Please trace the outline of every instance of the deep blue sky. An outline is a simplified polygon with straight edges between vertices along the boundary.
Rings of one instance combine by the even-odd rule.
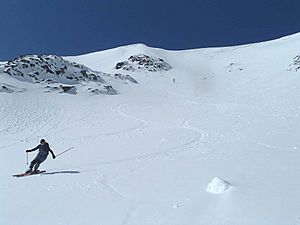
[[[170,0],[153,0],[149,1],[143,0],[0,0],[0,60],[6,60],[16,57],[21,54],[42,54],[75,55],[102,50],[132,43],[144,43],[151,46],[169,49],[186,49],[203,47],[235,45],[255,42],[277,38],[300,31],[300,0]]]

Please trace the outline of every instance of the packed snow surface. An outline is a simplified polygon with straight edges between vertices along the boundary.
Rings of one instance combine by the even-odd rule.
[[[300,35],[296,34],[274,41],[234,47],[199,49],[183,51],[170,51],[148,47],[142,44],[131,45],[75,57],[64,57],[68,62],[82,65],[93,71],[103,71],[107,76],[101,76],[106,84],[118,92],[114,95],[94,94],[87,89],[96,91],[98,83],[93,81],[71,83],[76,87],[76,93],[44,92],[44,86],[39,83],[25,81],[7,73],[0,68],[0,225],[30,225],[34,224],[51,225],[249,225],[300,225],[300,123],[300,92],[299,49]],[[74,149],[59,156],[54,160],[50,156],[39,168],[48,171],[44,174],[20,178],[11,177],[15,174],[27,170],[25,150],[35,147],[41,138],[46,139],[57,156],[70,147]],[[224,194],[214,195],[205,190],[213,177],[224,178],[235,186]],[[167,63],[169,69],[152,71],[152,60]],[[128,60],[147,55],[151,61],[143,63]],[[136,69],[130,70],[117,69],[116,65],[121,62]],[[36,151],[29,154],[29,162],[35,157]],[[128,82],[131,76],[137,82]]]

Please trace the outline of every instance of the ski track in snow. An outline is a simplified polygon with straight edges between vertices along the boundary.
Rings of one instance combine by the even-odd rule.
[[[168,94],[173,95],[171,96],[176,96],[177,98],[186,99],[186,103],[197,105],[200,105],[206,107],[212,107],[216,109],[217,110],[223,110],[227,109],[227,111],[230,109],[236,108],[240,108],[241,109],[246,108],[251,111],[258,112],[261,114],[266,116],[266,118],[271,117],[278,117],[278,114],[272,112],[272,109],[268,109],[267,107],[259,106],[255,105],[255,106],[247,104],[233,103],[225,103],[221,104],[217,103],[208,103],[200,102],[193,100],[189,100],[194,97],[193,96],[189,96],[179,95],[174,93],[169,90],[168,89]],[[244,135],[241,135],[236,129],[235,133],[239,138],[244,140],[248,142],[268,149],[275,150],[286,150],[293,151],[298,149],[299,148],[295,146],[291,147],[280,147],[262,142],[255,140]],[[197,129],[194,130],[201,130],[195,127],[193,127]]]
[[[147,154],[140,156],[139,156],[135,159],[144,161],[145,160],[151,160],[159,158],[165,158],[170,157],[168,158],[173,158],[178,154],[194,148],[200,143],[204,144],[208,143],[210,139],[208,134],[203,131],[200,129],[191,125],[190,123],[191,123],[192,118],[190,118],[185,120],[182,124],[178,126],[179,128],[193,131],[195,133],[195,137],[191,140],[181,145],[170,148],[160,151]],[[203,154],[206,153],[203,149],[202,151]]]
[[[124,219],[121,223],[120,225],[124,225],[129,224],[130,219],[137,213],[138,210],[136,205],[134,208],[129,209],[128,213],[126,214]]]
[[[147,154],[137,155],[132,157],[120,159],[104,162],[98,162],[92,163],[85,165],[81,165],[79,168],[86,170],[88,168],[94,168],[91,170],[86,171],[100,171],[101,168],[97,169],[98,166],[109,165],[130,162],[140,162],[153,160],[168,159],[172,159],[180,153],[185,152],[189,150],[197,150],[202,152],[203,156],[207,156],[207,150],[205,146],[215,140],[210,135],[197,127],[191,125],[193,120],[202,115],[198,115],[182,120],[184,121],[177,125],[177,128],[192,131],[195,135],[189,135],[191,140],[177,146],[171,147],[166,148],[159,151],[153,152]],[[141,103],[121,103],[123,104],[118,104],[111,107],[112,111],[117,115],[129,120],[131,120],[139,122],[139,125],[128,129],[124,131],[116,132],[107,135],[113,135],[114,137],[121,134],[125,137],[127,137],[132,134],[132,132],[140,134],[143,130],[149,129],[149,127],[150,122],[127,113],[124,109],[129,106],[133,106],[139,108]],[[131,176],[135,172],[144,168],[147,167],[147,164],[139,164],[139,166],[129,170],[126,176]],[[120,196],[124,196],[112,186],[107,184],[101,181],[104,187],[105,187],[112,192]],[[121,178],[125,178],[124,172],[117,176],[111,181],[115,181]],[[201,142],[201,146],[197,147]],[[89,185],[87,186],[93,187],[93,185]],[[151,132],[150,130],[147,132]]]
[[[149,124],[149,122],[145,120],[141,119],[124,112],[125,111],[121,109],[127,106],[135,104],[133,103],[122,103],[117,105],[112,108],[112,111],[116,113],[116,114],[125,118],[137,121],[141,124],[135,127],[131,128],[130,128],[123,132],[126,132],[124,133],[132,132],[136,132],[141,133],[143,129],[145,129]]]
[[[112,185],[107,182],[103,179],[103,180],[100,181],[103,187],[110,192],[118,197],[123,198],[125,198],[125,196],[118,190]]]
[[[202,153],[204,154],[206,153],[205,148],[204,146],[213,141],[214,141],[214,138],[210,137],[210,135],[202,130],[198,128],[193,126],[190,124],[192,120],[193,119],[197,117],[195,117],[184,120],[178,127],[179,128],[193,131],[195,133],[195,137],[191,140],[181,145],[165,149],[159,151],[128,158],[118,160],[109,162],[99,163],[99,165],[102,164],[109,164],[125,162],[132,161],[145,161],[157,159],[162,158],[173,158],[178,154],[185,151],[195,148],[199,143],[203,144],[202,148]],[[125,117],[139,119],[137,118],[132,116],[127,114]],[[144,125],[143,127],[136,128],[133,130],[145,128],[144,127]]]
[[[253,144],[269,149],[273,150],[290,151],[294,151],[298,149],[297,147],[280,147],[276,146],[261,142],[255,140],[243,135],[238,134],[239,136],[240,137],[246,141]]]
[[[131,115],[127,114],[123,108],[127,107],[130,105],[135,105],[132,103],[120,103],[122,104],[117,104],[111,107],[110,111],[112,112],[120,118],[125,118],[126,120],[137,121],[138,125],[134,126],[130,126],[130,127],[126,129],[118,130],[120,128],[116,127],[113,127],[117,129],[115,130],[117,131],[109,132],[100,132],[96,134],[88,135],[83,135],[78,138],[70,138],[74,144],[74,142],[87,142],[89,142],[87,143],[96,142],[100,142],[104,139],[110,138],[117,139],[124,136],[124,137],[131,138],[136,135],[142,133],[145,128],[149,125],[149,122]],[[83,120],[84,119],[79,119],[78,125],[77,126],[76,120],[72,122],[72,124],[64,128],[60,128],[58,132],[59,133],[65,132],[66,129],[81,129],[76,127],[78,127],[82,126]],[[88,112],[88,113],[92,119],[94,113],[96,112]],[[72,118],[73,116],[69,117]],[[117,118],[112,118],[115,119]]]
[[[199,128],[191,125],[192,120],[197,117],[195,117],[195,116],[185,120],[184,121],[181,126],[184,129],[186,129],[194,131],[196,134],[194,139],[193,139],[189,142],[179,147],[178,148],[182,149],[194,147],[194,146],[199,144],[199,142],[206,144],[208,141],[209,143],[209,134],[205,132]]]
[[[193,148],[201,143],[205,146],[205,145],[210,142],[214,140],[209,134],[198,128],[191,125],[191,122],[196,116],[186,119],[180,124],[177,127],[181,129],[184,129],[192,131],[195,133],[194,137],[189,141],[178,146],[177,146],[146,154],[139,155],[128,158],[120,159],[114,161],[94,163],[85,166],[107,165],[111,164],[128,162],[129,161],[145,161],[157,159],[162,158],[173,158],[179,153]],[[120,134],[125,137],[129,137],[133,135],[140,134],[149,126],[149,121],[142,119],[125,112],[125,107],[132,106],[140,108],[139,104],[146,104],[143,102],[133,102],[129,103],[120,103],[115,105],[111,107],[111,111],[117,115],[128,120],[138,121],[139,125],[126,129],[126,130],[89,136],[83,136],[80,138],[80,142],[85,141],[85,142],[98,141],[94,138],[109,137],[120,138]],[[205,151],[205,148],[201,148],[204,155]]]

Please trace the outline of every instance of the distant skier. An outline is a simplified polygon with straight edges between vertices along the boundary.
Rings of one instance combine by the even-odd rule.
[[[38,149],[39,151],[39,152],[35,158],[34,158],[30,164],[29,169],[25,172],[27,173],[31,173],[32,171],[32,169],[34,169],[33,173],[39,172],[38,171],[38,167],[39,169],[40,164],[46,160],[49,153],[49,151],[52,155],[53,159],[57,158],[56,157],[54,153],[50,148],[48,143],[43,139],[41,139],[40,142],[40,144],[36,147],[30,150],[26,150],[26,153],[34,151]]]

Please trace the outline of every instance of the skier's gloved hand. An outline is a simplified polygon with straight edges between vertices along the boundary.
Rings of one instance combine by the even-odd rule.
[[[30,152],[30,150],[26,150],[26,153]]]
[[[54,154],[53,156],[52,156],[54,160],[56,157]]]

